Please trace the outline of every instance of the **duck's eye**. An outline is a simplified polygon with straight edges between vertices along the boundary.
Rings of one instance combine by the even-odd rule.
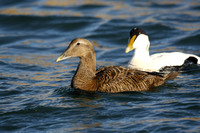
[[[80,45],[80,43],[77,43],[77,45]]]

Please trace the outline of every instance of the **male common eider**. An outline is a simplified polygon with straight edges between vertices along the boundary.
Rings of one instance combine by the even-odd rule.
[[[150,44],[149,38],[145,31],[139,28],[133,28],[130,32],[130,39],[127,47],[125,51],[127,53],[132,50],[135,49],[135,52],[130,62],[129,63],[128,67],[133,68],[139,70],[151,72],[158,72],[162,70],[167,67],[176,66],[174,67],[181,66],[187,61],[192,62],[195,64],[200,64],[200,57],[197,56],[192,54],[187,54],[179,52],[164,53],[160,53],[154,54],[150,56],[149,54],[149,50]]]
[[[164,75],[159,74],[144,72],[127,68],[116,66],[111,66],[103,67],[99,69],[96,71],[96,58],[94,49],[92,45],[88,40],[80,38],[79,38],[72,40],[68,47],[63,53],[60,57],[57,58],[56,62],[67,59],[73,57],[78,57],[80,58],[80,62],[74,75],[71,82],[71,87],[87,91],[96,91],[114,93],[118,92],[131,91],[146,91],[153,87],[155,87],[161,85],[167,80],[175,78],[178,74],[179,73],[175,73],[163,74]]]

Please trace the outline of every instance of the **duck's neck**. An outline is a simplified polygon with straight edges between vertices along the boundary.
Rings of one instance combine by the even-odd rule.
[[[76,88],[88,91],[95,91],[97,90],[94,90],[96,85],[95,79],[96,73],[96,57],[94,53],[91,53],[86,56],[88,57],[82,57],[80,58],[80,62],[75,74],[72,80],[72,84],[71,84],[73,88]]]
[[[148,67],[148,66],[151,61],[151,59],[149,54],[149,50],[150,42],[145,48],[143,47],[136,48],[133,56],[130,62],[131,67],[132,66],[143,67]]]
[[[150,60],[149,51],[150,50],[146,49],[138,48],[139,49],[135,49],[135,54],[134,52],[133,58],[140,59],[146,61]]]

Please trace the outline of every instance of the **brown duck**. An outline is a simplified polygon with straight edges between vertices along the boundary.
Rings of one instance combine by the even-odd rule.
[[[80,58],[80,62],[71,82],[71,87],[87,91],[96,91],[112,93],[128,91],[146,91],[154,87],[161,85],[167,80],[175,78],[178,74],[178,73],[161,74],[145,72],[123,67],[117,66],[109,66],[100,68],[96,71],[96,57],[94,49],[91,43],[86,39],[79,38],[72,40],[68,47],[63,53],[60,57],[57,58],[56,62],[67,59],[73,57],[78,57]]]

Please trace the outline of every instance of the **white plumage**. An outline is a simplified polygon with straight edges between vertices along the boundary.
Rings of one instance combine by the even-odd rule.
[[[194,57],[192,61],[191,62],[195,63],[200,64],[200,57],[197,56],[192,54],[187,54],[179,52],[164,53],[160,53],[154,54],[150,56],[149,54],[149,50],[150,42],[148,36],[143,30],[138,28],[135,28],[131,30],[130,35],[130,40],[127,48],[126,49],[126,53],[134,49],[135,49],[135,52],[130,62],[129,63],[128,67],[140,70],[152,72],[154,71],[158,72],[163,68],[167,66],[180,66],[184,64],[185,60],[189,58],[190,57]]]

